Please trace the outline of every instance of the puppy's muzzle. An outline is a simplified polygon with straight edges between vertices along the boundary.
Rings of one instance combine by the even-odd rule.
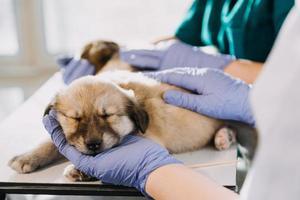
[[[86,142],[86,146],[88,150],[92,152],[96,152],[100,150],[101,146],[101,144],[102,142],[98,140],[94,140]]]

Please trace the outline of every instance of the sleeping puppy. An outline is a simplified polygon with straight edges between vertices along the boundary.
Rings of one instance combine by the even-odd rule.
[[[179,153],[196,150],[206,145],[214,138],[216,148],[220,150],[228,148],[231,143],[235,142],[235,131],[226,127],[227,122],[215,119],[181,108],[167,104],[163,101],[162,96],[164,92],[171,89],[182,90],[182,89],[166,84],[157,81],[147,77],[140,73],[133,73],[133,68],[119,59],[118,50],[117,45],[114,45],[110,42],[99,41],[92,44],[87,45],[81,56],[89,60],[94,60],[93,64],[97,67],[98,71],[97,76],[88,76],[80,78],[71,83],[68,87],[57,94],[46,112],[51,108],[57,111],[57,118],[62,127],[67,140],[70,144],[75,146],[81,153],[93,155],[99,153],[116,145],[121,141],[123,137],[129,134],[138,134],[153,140],[166,148],[171,153]],[[62,157],[50,140],[46,142],[30,152],[13,158],[8,164],[19,173],[28,173],[55,161]],[[86,175],[77,170],[72,165],[67,167],[64,173],[66,177],[72,181],[84,181],[93,180],[93,178]],[[102,59],[99,51],[113,46],[113,49],[104,52],[112,52],[105,55],[105,59]],[[99,62],[93,57],[94,56],[98,58]],[[114,70],[116,69],[126,69],[124,70]]]

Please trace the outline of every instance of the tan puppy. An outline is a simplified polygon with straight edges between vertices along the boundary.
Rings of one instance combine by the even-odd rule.
[[[226,122],[207,117],[185,109],[166,104],[162,98],[163,93],[170,89],[182,90],[181,89],[165,84],[144,76],[142,73],[132,73],[133,68],[127,64],[120,61],[118,54],[118,46],[111,42],[98,41],[92,44],[88,44],[81,55],[90,60],[97,67],[98,71],[97,75],[84,77],[74,81],[64,90],[58,93],[51,104],[50,107],[57,111],[57,117],[64,131],[67,141],[74,146],[80,151],[86,154],[96,154],[119,143],[123,137],[131,133],[142,135],[157,142],[169,150],[170,153],[179,153],[198,149],[206,145],[215,137],[215,144],[218,149],[225,149],[229,147],[231,143],[235,141],[234,133],[231,129],[223,128]],[[9,163],[12,168],[21,173],[27,173],[52,162],[61,157],[52,143],[53,142],[49,141],[39,146],[37,149],[30,152],[14,158]],[[65,174],[70,180],[74,181],[91,180],[91,178],[78,171],[72,166],[66,169]],[[110,53],[104,55],[107,59],[101,59],[103,48],[111,48],[105,51]],[[122,68],[129,71],[119,70],[113,70]]]

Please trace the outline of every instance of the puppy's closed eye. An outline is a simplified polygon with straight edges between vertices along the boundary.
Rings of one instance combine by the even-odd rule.
[[[114,114],[111,113],[109,114],[105,112],[102,114],[98,114],[99,117],[106,119],[114,115]]]
[[[82,119],[82,117],[78,116],[69,115],[64,113],[60,111],[57,112],[63,116],[63,117],[73,120],[77,122],[80,122]]]
[[[80,117],[69,117],[77,121],[78,122],[82,121],[82,118]]]

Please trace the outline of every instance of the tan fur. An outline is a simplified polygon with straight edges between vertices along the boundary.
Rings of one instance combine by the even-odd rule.
[[[114,72],[115,69],[121,70],[136,71],[133,67],[120,60],[117,52],[112,57],[98,72],[98,76],[111,80],[127,90],[133,90],[135,93],[135,97],[138,103],[144,107],[150,118],[149,122],[149,126],[145,135],[147,137],[152,139],[166,147],[171,153],[179,153],[187,151],[191,151],[202,147],[208,143],[216,132],[225,123],[220,120],[213,119],[185,109],[166,104],[162,99],[162,96],[164,92],[170,89],[174,89],[181,90],[181,89],[154,81],[140,74],[125,72]],[[99,57],[90,51],[90,57]],[[85,48],[85,52],[88,52],[88,48]],[[98,43],[102,43],[102,41],[98,41]]]
[[[16,171],[20,173],[26,173],[34,171],[38,168],[44,166],[45,166],[59,159],[63,158],[61,154],[58,151],[56,147],[52,142],[51,140],[43,142],[37,147],[31,151],[18,156],[13,157],[9,162],[9,166]]]
[[[101,120],[101,112],[109,110],[113,115],[106,120],[112,126],[120,119],[119,115],[128,115],[126,108],[128,101],[134,102],[134,106],[140,107],[148,113],[149,121],[149,125],[144,136],[152,139],[164,146],[172,153],[179,153],[199,149],[208,143],[223,123],[222,121],[210,118],[188,110],[167,104],[163,101],[162,96],[165,91],[171,89],[179,89],[172,86],[166,85],[149,78],[140,73],[134,73],[126,71],[109,71],[100,73],[96,76],[90,76],[81,78],[75,81],[64,91],[57,95],[54,107],[58,114],[58,119],[64,130],[68,141],[83,152],[88,153],[82,146],[84,146],[83,141],[84,134],[76,132],[79,123],[75,118],[81,118],[81,121],[87,121],[92,124],[91,117],[95,112],[99,113],[98,120]],[[93,137],[101,137],[101,130],[90,132],[96,136]],[[121,125],[126,127],[126,122]],[[128,130],[125,135],[131,133]],[[119,131],[115,132],[120,135]]]
[[[207,144],[211,139],[216,131],[224,124],[222,121],[210,118],[188,110],[167,104],[163,101],[162,96],[164,92],[170,89],[182,90],[171,85],[163,84],[152,79],[148,78],[140,73],[135,73],[124,71],[106,71],[98,74],[94,79],[104,79],[109,80],[119,85],[125,89],[134,91],[134,100],[149,114],[149,126],[144,136],[153,139],[163,145],[172,153],[178,153],[195,150],[200,148]]]
[[[75,81],[65,90],[57,94],[52,107],[57,111],[57,116],[69,143],[73,145],[80,151],[87,154],[91,154],[98,153],[103,150],[109,148],[118,143],[123,136],[128,134],[133,131],[134,125],[130,119],[127,107],[129,100],[126,94],[121,91],[121,89],[107,81],[95,80],[96,77],[88,76],[79,79]],[[101,148],[94,152],[89,150],[87,146],[90,141],[98,142],[101,143]],[[123,126],[119,127],[121,123]]]

